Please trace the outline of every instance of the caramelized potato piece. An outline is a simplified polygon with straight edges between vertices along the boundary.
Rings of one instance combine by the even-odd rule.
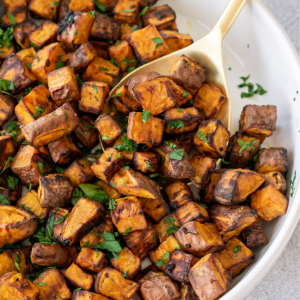
[[[17,52],[17,57],[21,60],[23,64],[32,66],[31,65],[33,60],[33,58],[36,53],[35,49],[32,47],[24,49],[23,49]],[[0,57],[1,59],[1,55]]]
[[[212,300],[217,299],[220,295],[226,291],[229,285],[231,278],[229,273],[222,265],[216,254],[212,253],[207,255],[202,258],[193,266],[189,272],[189,279],[193,288],[200,300]]]
[[[11,164],[10,162],[12,161],[13,162],[15,161],[14,157],[15,153],[15,149],[12,137],[8,136],[0,136],[0,151],[1,155],[0,162],[0,167],[1,173],[8,169]]]
[[[182,88],[181,86],[176,83],[172,80],[171,81],[173,89],[173,91],[177,100],[177,104],[176,106],[177,108],[183,105],[193,98],[193,96]],[[204,116],[202,112],[203,117],[204,119]],[[178,108],[177,111],[179,111]]]
[[[149,25],[142,29],[134,31],[128,38],[128,42],[133,48],[136,56],[138,60],[142,63],[147,63],[156,59],[163,56],[169,49],[166,43],[161,35],[154,25]]]
[[[268,183],[268,185],[259,190],[258,190],[251,195],[251,208],[257,211],[258,216],[259,216],[263,219],[268,222],[279,216],[286,214],[287,209],[288,205],[288,199],[278,191],[274,185]]]
[[[22,22],[17,24],[14,28],[13,35],[16,41],[21,47],[22,48],[29,48],[30,46],[29,41],[29,37],[30,33],[37,29],[38,27],[31,19],[27,19]]]
[[[226,96],[223,95],[219,88],[212,86],[207,85],[209,84],[203,84],[201,88],[200,88],[195,96],[193,105],[205,114],[206,119],[215,119],[222,106],[226,101],[227,100]]]
[[[224,242],[226,242],[230,239],[235,236],[239,236],[242,230],[251,225],[256,221],[257,214],[256,210],[251,210],[251,208],[247,206],[237,205],[226,206],[222,205],[214,205],[207,210],[210,216],[212,221],[216,224],[218,230]]]
[[[16,103],[15,99],[12,97],[1,93],[0,96],[0,126],[2,126],[7,122],[9,118],[13,115]]]
[[[117,199],[121,197],[121,195],[112,187],[108,185],[108,184],[101,180],[99,180],[98,182],[97,180],[97,185],[99,185],[100,186],[102,190],[104,190],[107,196],[113,199]]]
[[[36,19],[44,19],[51,20],[55,21],[57,17],[58,11],[58,5],[55,4],[57,3],[51,0],[30,0],[28,7],[31,16]],[[60,0],[58,2],[59,5]]]
[[[188,133],[177,135],[174,136],[175,143],[180,149],[184,149],[184,150],[187,154],[190,152],[192,145],[193,147],[193,142],[194,136],[196,132],[190,132]]]
[[[178,181],[177,181],[165,187],[166,194],[167,194],[170,205],[171,208],[176,209],[182,206],[191,201],[195,201],[195,198],[190,188],[186,183]]]
[[[14,20],[16,24],[21,22],[25,20],[26,19],[27,11],[27,5],[26,0],[16,0],[12,2],[13,1],[7,0],[3,0],[1,4],[1,12],[0,16],[1,18],[0,25],[5,27],[13,25],[13,23],[12,25],[10,19],[8,16],[8,12],[12,14],[14,18]]]
[[[101,203],[94,201],[90,200],[87,198],[80,198],[77,203],[73,208],[71,212],[67,218],[64,227],[62,237],[62,243],[66,245],[73,244],[81,239],[85,235],[94,227],[99,224],[104,217],[105,213],[104,209]]]
[[[11,42],[7,45],[4,44],[6,43],[1,43],[2,48],[1,49],[2,52],[0,53],[1,65],[3,61],[1,60],[4,60],[12,54],[17,52],[15,51],[17,51],[13,43]],[[23,63],[24,63],[23,59],[18,55],[18,56]],[[6,30],[13,30],[12,27],[10,27]],[[12,29],[9,29],[10,28]]]
[[[24,208],[7,205],[2,205],[1,203],[0,208],[1,229],[0,236],[0,249],[6,244],[13,244],[24,240],[29,237],[35,233],[38,226],[38,220],[35,214]]]
[[[19,257],[19,261],[18,266],[22,274],[25,274],[30,273],[29,263],[28,265],[26,261],[25,251],[19,250],[20,249],[12,251],[10,250],[4,251],[4,252],[0,254],[0,277],[10,272],[14,271],[18,271],[15,261],[17,256]]]
[[[64,275],[67,281],[77,288],[81,288],[85,290],[91,290],[92,286],[94,282],[94,278],[93,275],[89,274],[84,271],[74,263],[72,263],[65,272]]]
[[[192,221],[196,221],[200,223],[204,223],[209,221],[209,216],[206,210],[195,202],[190,201],[185,204],[177,209],[175,213],[176,213],[176,216],[179,221],[180,225],[183,225],[188,222]]]
[[[192,44],[193,43],[193,39],[192,38],[189,34],[184,34],[176,32],[178,31],[172,30],[160,30],[160,33],[161,35],[164,39],[169,48],[169,52],[167,53],[171,53],[184,48]]]
[[[210,175],[209,176],[209,182],[208,186],[206,186],[204,190],[204,194],[202,197],[201,201],[205,203],[216,202],[214,196],[215,188],[223,173],[224,171],[225,173],[226,169],[220,169],[218,170],[212,171]]]
[[[106,297],[99,294],[96,294],[88,291],[82,290],[74,290],[72,298],[72,300],[108,300],[110,299]]]
[[[65,279],[63,275],[60,271],[55,268],[50,268],[52,269],[47,269],[35,279],[33,283],[35,283],[38,287],[40,291],[39,298],[39,300],[43,300],[54,299],[58,300],[62,299],[65,300],[69,299],[73,296],[67,286]]]
[[[69,67],[74,69],[76,71],[87,66],[96,56],[96,52],[93,47],[91,43],[87,42],[87,43],[82,44],[75,52],[70,55],[68,62]]]
[[[79,11],[87,12],[95,10],[95,6],[93,1],[91,0],[71,0],[69,5],[69,9],[70,9],[75,12],[81,12]]]
[[[102,58],[107,60],[109,59],[108,50],[109,46],[110,46],[107,42],[97,41],[90,41],[90,42],[94,48],[96,55]],[[102,15],[101,13],[100,15]],[[112,20],[111,18],[110,20]],[[91,32],[90,33],[91,35]]]
[[[133,160],[132,163],[135,168],[140,171],[144,173],[152,173],[156,172],[160,165],[160,159],[159,155],[151,152],[135,152],[133,156]]]
[[[113,13],[113,17],[114,19],[123,23],[127,23],[131,24],[136,23],[136,18],[139,11],[139,5],[138,0],[119,0],[114,8]]]
[[[180,293],[181,291],[181,296],[180,300],[199,300],[199,299],[194,290],[191,286],[192,285],[186,284],[182,284],[181,286]]]
[[[83,247],[82,247],[80,252],[76,260],[76,264],[80,267],[87,270],[91,272],[97,273],[101,271],[102,269],[107,267],[108,263],[108,261],[103,252],[91,248]]]
[[[262,173],[263,176],[265,181],[264,184],[269,183],[269,184],[273,184],[276,188],[278,190],[284,195],[286,195],[286,181],[282,173],[278,172],[268,172],[266,173]]]
[[[38,148],[48,144],[66,135],[74,130],[79,124],[79,120],[75,112],[72,107],[69,103],[65,103],[60,107],[53,112],[30,123],[26,125],[22,125],[20,128],[27,142],[34,147]]]
[[[169,75],[172,80],[184,88],[188,92],[192,95],[195,95],[199,89],[202,85],[206,78],[206,74],[205,70],[201,67],[199,63],[189,58],[184,55],[182,55],[172,67],[169,72]]]
[[[130,280],[126,279],[122,276],[121,272],[112,268],[107,267],[99,272],[96,278],[94,288],[96,293],[100,293],[100,294],[111,298],[116,300],[129,299],[133,296],[138,289],[139,288],[139,284]]]
[[[120,26],[120,33],[121,35],[120,39],[126,41],[128,40],[128,38],[134,30],[133,31],[133,27],[136,25],[132,26],[131,26],[127,23],[122,23]],[[137,27],[136,29],[138,29]]]
[[[240,240],[234,237],[225,244],[225,248],[216,254],[219,259],[224,267],[229,271],[232,277],[234,277],[238,275],[253,261],[255,256],[253,252],[243,244]]]
[[[160,243],[162,243],[167,239],[169,235],[173,234],[178,228],[179,230],[180,224],[175,213],[170,213],[170,214],[166,216],[157,224],[155,224],[156,232]]]
[[[211,119],[213,120],[202,121],[199,126],[196,134],[194,137],[194,144],[199,153],[213,158],[219,158],[225,156],[228,142],[230,137],[230,133],[220,121],[215,119]]]

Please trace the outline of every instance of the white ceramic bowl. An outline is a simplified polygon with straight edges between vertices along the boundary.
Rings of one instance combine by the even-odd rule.
[[[266,234],[269,240],[268,245],[255,250],[256,258],[254,263],[241,275],[237,277],[231,282],[230,289],[220,299],[225,300],[234,300],[243,299],[264,277],[279,257],[290,238],[296,226],[300,216],[300,193],[297,189],[300,175],[300,160],[299,156],[300,150],[300,122],[299,118],[300,104],[300,65],[299,58],[289,39],[277,21],[259,0],[249,0],[224,41],[223,50],[225,67],[232,105],[232,135],[238,128],[238,121],[243,107],[247,104],[255,104],[260,105],[271,104],[276,105],[278,114],[277,129],[274,135],[266,140],[263,146],[267,147],[276,146],[281,146],[288,149],[289,168],[287,179],[288,186],[297,169],[298,173],[295,183],[296,190],[293,197],[289,197],[289,207],[286,215],[264,224]],[[178,28],[180,33],[189,33],[195,41],[208,33],[211,29],[226,5],[227,1],[223,0],[166,0],[158,1],[157,5],[168,4],[176,11]],[[248,76],[250,73],[250,82],[261,84],[268,92],[266,95],[242,99],[240,95],[241,91],[237,86],[241,81],[240,76]],[[292,192],[288,187],[287,196]],[[299,95],[295,92],[299,90]]]

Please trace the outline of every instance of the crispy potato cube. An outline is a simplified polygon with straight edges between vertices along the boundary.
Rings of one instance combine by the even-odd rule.
[[[72,300],[108,300],[110,299],[106,297],[99,294],[96,294],[88,291],[82,290],[74,290],[72,298]]]
[[[259,190],[258,190],[251,195],[251,208],[257,211],[258,216],[259,216],[263,219],[268,222],[279,216],[283,215],[286,213],[288,205],[288,201],[286,197],[281,193],[277,190],[275,186],[269,183],[268,185]]]
[[[72,263],[65,272],[64,275],[67,281],[77,288],[81,288],[85,290],[91,290],[93,283],[94,283],[94,279],[93,275],[89,274],[84,271],[74,263]]]
[[[140,171],[144,173],[153,173],[157,171],[160,165],[160,159],[159,155],[151,152],[135,152],[133,156],[133,160],[132,163],[134,167],[135,168]]]
[[[184,205],[188,202],[193,201],[195,201],[195,198],[190,188],[186,183],[178,181],[177,181],[165,187],[166,194],[167,194],[170,205],[171,208],[176,209]]]
[[[199,299],[194,290],[191,286],[192,285],[186,284],[182,284],[181,286],[180,293],[181,291],[181,296],[180,300],[199,300]]]
[[[172,80],[171,81],[173,89],[173,91],[177,100],[176,108],[177,107],[179,107],[183,105],[193,98],[193,96],[185,90],[184,90],[182,86],[179,85]],[[204,116],[203,117],[204,119]]]
[[[269,184],[273,184],[276,188],[278,190],[284,195],[286,195],[286,181],[282,173],[278,172],[274,172],[270,171],[272,172],[262,173],[263,177],[264,175],[264,180],[265,180],[264,184],[269,183]]]
[[[55,244],[35,243],[32,248],[31,255],[31,262],[38,265],[43,266],[52,266],[54,265],[61,268],[65,268],[70,266],[76,258],[77,254],[78,254],[76,246],[64,246],[59,244]]]
[[[39,292],[39,288],[34,284],[27,279],[25,277],[22,273],[18,273],[15,271],[13,271],[6,274],[0,278],[0,290],[1,300],[5,300],[18,299],[22,300],[29,299],[33,300],[38,299]]]
[[[178,178],[178,179],[194,177],[195,173],[193,168],[189,162],[189,158],[183,149],[179,149],[174,143],[170,142],[163,142],[159,147],[152,149],[162,157],[163,162],[161,166],[162,170],[162,173],[166,176],[173,178]]]
[[[66,102],[69,102],[74,100],[78,100],[80,97],[78,85],[76,81],[76,77],[74,73],[71,68],[67,66],[50,72],[48,75],[48,85],[50,94],[52,98],[55,102],[59,106]]]
[[[147,256],[148,256],[149,252],[154,249],[157,245],[157,240],[155,227],[148,221],[147,222],[147,228],[143,230],[133,232],[123,236],[128,248],[132,251],[133,254],[137,256],[142,260]]]
[[[17,52],[17,57],[21,60],[23,64],[32,66],[31,65],[33,60],[33,58],[36,53],[35,49],[32,47],[24,49],[23,49]],[[1,59],[1,54],[0,57]]]
[[[31,145],[27,145],[21,147],[15,157],[15,161],[11,165],[11,171],[19,177],[22,184],[28,187],[30,186],[34,187],[38,185],[40,176],[45,173],[50,173],[53,169],[53,164],[47,155],[41,152],[41,149],[36,149],[30,146]]]
[[[17,51],[13,43],[11,41],[10,44],[6,45],[5,43],[1,43],[0,45],[2,46],[0,56],[1,64],[3,63],[3,59],[4,60],[12,54],[16,52]],[[28,63],[23,61],[22,57],[20,57],[18,53],[16,54],[23,63]],[[10,27],[6,30],[10,30],[8,29],[13,27]],[[24,48],[23,50],[25,50]]]
[[[14,18],[16,24],[21,22],[25,20],[26,19],[27,11],[27,5],[26,0],[17,0],[13,1],[7,0],[3,0],[1,3],[1,13],[0,15],[1,19],[0,23],[1,27],[5,27],[13,25],[13,23],[12,25],[10,19],[8,16],[8,12],[12,14]]]
[[[74,69],[76,71],[87,66],[96,56],[96,52],[93,47],[91,43],[87,42],[87,43],[82,44],[75,52],[70,55],[68,62],[69,67]]]
[[[84,72],[82,77],[84,81],[102,81],[107,83],[111,85],[116,76],[119,74],[119,67],[113,64],[109,61],[102,58],[98,56],[96,56],[88,66]]]
[[[37,29],[38,27],[31,19],[27,19],[22,22],[17,24],[14,28],[13,35],[16,41],[21,47],[22,48],[29,48],[30,46],[29,41],[29,37],[30,33]]]
[[[46,83],[48,82],[48,73],[54,70],[56,65],[59,60],[58,58],[66,54],[66,52],[62,44],[57,42],[51,44],[44,47],[36,53],[33,59],[33,61],[31,65],[31,71],[36,77],[39,81]]]
[[[214,197],[217,202],[221,204],[228,205],[237,204],[246,200],[249,195],[253,193],[263,184],[264,180],[264,176],[252,171],[248,170],[237,169],[235,170],[226,170],[222,175],[215,188]]]
[[[214,194],[215,188],[223,173],[227,169],[221,169],[213,171],[209,174],[209,184],[205,187],[204,192],[201,198],[202,198],[201,201],[205,203],[216,202],[214,196]]]
[[[57,108],[54,112],[48,114],[26,125],[22,125],[20,128],[28,144],[34,146],[32,147],[38,148],[48,144],[66,135],[74,130],[79,124],[79,120],[77,115],[69,103],[64,103],[61,107]]]
[[[30,0],[28,7],[31,16],[36,19],[44,19],[51,20],[55,21],[57,17],[58,11],[58,7],[60,7],[54,3],[57,3],[51,0]],[[57,0],[58,4],[59,4],[60,0]]]
[[[109,59],[108,50],[108,49],[110,45],[108,43],[99,41],[89,41],[93,47],[96,53],[96,55],[102,58],[107,60]],[[101,13],[100,15],[102,15]],[[112,20],[111,18],[110,20]]]
[[[57,24],[51,21],[46,20],[41,23],[42,24],[38,28],[29,34],[29,42],[40,48],[56,41],[57,32],[59,27]]]
[[[172,30],[160,30],[160,33],[161,35],[164,39],[169,48],[169,53],[171,53],[184,48],[192,44],[193,43],[193,39],[192,38],[189,34],[184,34],[176,32],[178,31]]]
[[[203,84],[201,88],[200,88],[195,96],[193,105],[205,114],[206,119],[215,119],[222,106],[226,101],[227,100],[226,96],[223,95],[219,88],[212,86],[207,85],[209,84]]]
[[[52,160],[56,163],[60,165],[66,165],[70,163],[73,159],[77,159],[81,156],[81,152],[80,151],[73,142],[72,139],[66,136],[48,144],[48,148],[51,155]]]
[[[106,82],[96,81],[89,81],[84,83],[81,87],[81,98],[79,102],[79,109],[82,111],[89,113],[97,114],[98,115],[103,111],[106,98],[107,98],[110,88],[110,87]]]
[[[142,29],[134,31],[128,38],[128,42],[133,48],[136,56],[138,60],[142,63],[147,63],[156,59],[164,55],[169,49],[166,43],[161,35],[154,25],[149,25]]]
[[[83,247],[80,252],[76,260],[76,264],[80,267],[87,270],[91,272],[97,273],[108,266],[108,261],[104,253],[91,248]]]
[[[190,152],[191,148],[193,145],[193,141],[195,133],[196,132],[189,132],[191,133],[180,134],[182,135],[177,135],[174,137],[175,143],[178,147],[178,148],[183,149],[187,154]]]
[[[175,236],[183,251],[190,253],[197,257],[201,257],[209,253],[217,252],[224,248],[224,244],[215,224],[209,223],[202,224],[198,222],[192,221],[183,225],[175,232]]]
[[[95,10],[95,6],[93,1],[91,0],[70,0],[69,9],[70,9],[75,12],[81,12],[79,11],[87,12]]]
[[[229,273],[222,265],[216,254],[212,253],[207,255],[202,258],[193,266],[189,272],[189,279],[193,288],[200,300],[212,300],[217,299],[220,295],[226,291],[229,285],[231,278]]]
[[[243,244],[240,240],[234,237],[225,244],[225,248],[216,254],[223,266],[225,268],[229,271],[232,277],[234,277],[238,275],[253,261],[255,256],[253,252]]]
[[[139,284],[130,280],[126,279],[122,277],[122,273],[115,269],[108,267],[99,272],[96,278],[94,288],[96,293],[100,293],[100,294],[111,298],[115,300],[130,299],[135,293],[139,289]]]
[[[162,219],[160,221],[158,224],[155,224],[156,232],[160,243],[162,243],[172,234],[178,229],[179,229],[180,225],[179,221],[175,213],[170,213],[170,214],[166,216]]]
[[[14,94],[19,92],[30,84],[34,82],[36,78],[22,62],[19,58],[15,53],[13,53],[5,59],[5,60],[1,66],[0,71],[0,78],[3,79],[14,82],[13,83],[13,85],[14,89],[10,92]]]
[[[180,225],[183,225],[188,222],[193,221],[204,223],[209,221],[209,216],[206,210],[206,209],[199,205],[195,202],[190,201],[185,204],[177,209],[175,213],[176,213],[176,216],[179,221]]]
[[[112,221],[115,226],[120,234],[128,234],[129,232],[133,232],[139,230],[143,230],[147,228],[147,225],[143,210],[142,209],[141,204],[137,198],[137,197],[130,196],[128,197],[116,199],[115,209],[112,209],[111,212]]]
[[[119,0],[114,8],[113,13],[113,18],[118,21],[123,23],[127,23],[131,24],[136,23],[136,18],[139,11],[139,5],[138,0]]]
[[[65,300],[69,299],[73,296],[72,295],[68,287],[67,286],[65,279],[63,275],[60,271],[55,268],[50,268],[52,269],[47,269],[35,279],[33,283],[35,283],[38,287],[40,291],[39,300],[55,299],[57,300],[61,299]],[[45,283],[47,284],[42,284]]]
[[[141,262],[140,258],[135,255],[126,247],[125,246],[119,254],[118,252],[119,259],[116,259],[114,256],[111,260],[111,264],[112,266],[123,274],[127,274],[127,276],[123,276],[128,279],[132,279],[141,268]]]
[[[70,10],[69,11],[62,23],[61,21],[58,31],[57,40],[59,41],[68,43],[76,45],[77,44],[83,44],[87,42],[89,37],[89,33],[91,28],[94,21],[94,17],[92,15],[85,12],[74,12]]]
[[[194,144],[197,149],[199,153],[212,158],[219,158],[225,156],[228,142],[230,138],[230,133],[220,121],[215,119],[210,120],[202,121],[199,126],[196,134],[194,137]]]
[[[280,172],[284,174],[288,171],[287,149],[283,148],[278,148],[272,147],[268,149],[262,149],[260,152],[259,150],[258,159],[255,165],[255,171],[261,173],[272,172],[270,171],[276,172]]]
[[[100,221],[104,218],[105,214],[104,208],[101,203],[94,201],[90,200],[87,198],[80,198],[77,203],[73,208],[71,212],[67,218],[64,227],[62,237],[62,243],[66,245],[73,244],[81,239],[85,235],[93,228],[100,223]]]
[[[11,271],[18,271],[17,267],[15,263],[15,260],[18,255],[19,258],[19,268],[22,274],[25,274],[30,273],[30,269],[29,265],[30,263],[27,264],[26,260],[27,258],[25,254],[26,254],[26,252],[18,249],[13,251],[9,250],[5,251],[4,252],[0,254],[0,277]]]
[[[130,36],[133,31],[132,28],[136,25],[132,26],[131,26],[127,23],[122,23],[120,26],[120,32],[121,36],[120,39],[126,41],[127,41],[129,36]]]
[[[226,242],[230,239],[235,236],[239,236],[242,230],[251,225],[256,221],[257,214],[256,210],[252,210],[249,206],[235,205],[228,206],[220,205],[214,205],[208,209],[209,216],[210,216],[212,221],[216,224],[218,230],[224,242]]]
[[[0,126],[2,126],[7,122],[9,118],[13,115],[16,103],[15,99],[12,97],[1,93],[0,96]]]

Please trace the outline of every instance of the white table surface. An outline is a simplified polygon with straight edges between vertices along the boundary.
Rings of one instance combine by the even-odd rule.
[[[268,274],[254,290],[244,300],[300,300],[300,221],[293,235],[287,246],[279,259]],[[260,0],[265,4],[280,23],[292,41],[299,55],[300,52],[300,0]]]

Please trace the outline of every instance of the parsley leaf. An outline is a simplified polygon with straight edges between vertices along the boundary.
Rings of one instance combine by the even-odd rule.
[[[59,165],[55,165],[55,171],[58,173],[63,173],[65,170],[61,167]]]
[[[129,140],[126,133],[121,137],[120,141],[124,143],[114,146],[113,148],[121,152],[124,151],[129,152],[127,151],[132,152],[137,149],[134,145],[134,141],[130,139]]]
[[[170,215],[169,214],[165,221],[166,224],[169,223],[175,222],[175,219]]]
[[[291,194],[290,193],[291,197],[293,197],[295,190],[295,185],[296,173],[296,169],[294,175],[294,176],[292,180],[290,180],[290,184]]]
[[[60,60],[56,63],[55,68],[55,69],[59,69],[63,67],[64,67],[64,62],[63,64],[62,60]]]
[[[145,6],[142,10],[142,11],[138,13],[136,18],[140,18],[141,16],[145,15],[145,14],[149,8],[149,6]]]
[[[16,187],[19,181],[19,178],[17,177],[15,177],[8,175],[6,179],[6,181],[7,185],[10,190],[14,190]]]
[[[177,112],[182,113],[183,112],[178,106],[177,108]]]
[[[41,105],[39,104],[35,109],[35,115],[34,113],[33,117],[37,117],[41,115],[41,114],[45,112],[45,111]]]
[[[10,203],[4,196],[0,194],[0,204],[9,205],[10,205]]]
[[[14,90],[14,85],[13,81],[2,79],[0,79],[0,88],[4,90],[5,91],[10,91]]]
[[[124,233],[121,235],[127,235],[133,230],[130,228],[126,228]]]
[[[102,203],[109,202],[109,201],[111,198],[107,196],[106,192],[103,190],[99,190],[100,186],[96,184],[79,184],[79,188],[83,191],[86,196],[92,200]]]
[[[114,210],[116,206],[116,204],[115,200],[111,198],[109,201],[108,209],[110,209]]]
[[[17,248],[17,246],[10,244],[4,244],[2,248],[0,248],[0,253],[2,253],[7,250],[12,250]]]
[[[10,162],[11,161],[15,161],[16,159],[10,156],[9,156],[6,162],[4,167],[1,172],[0,175],[6,170],[6,168]]]
[[[178,128],[176,129],[183,128],[184,128],[184,123],[182,121],[178,120],[176,120],[172,121],[169,125],[168,123],[168,128],[171,129]]]
[[[172,150],[176,148],[176,144],[166,141],[165,140],[165,144],[167,144]]]
[[[11,25],[15,25],[16,24],[15,21],[15,17],[9,12],[7,12],[7,15],[9,20],[11,24]]]
[[[241,246],[237,245],[233,250],[233,251],[236,255],[239,250],[240,252]]]
[[[125,278],[127,278],[129,273],[129,270],[127,270],[121,275]]]
[[[18,271],[21,273],[20,267],[19,264],[20,262],[19,253],[16,253],[16,256],[14,260],[15,265]]]
[[[106,13],[106,9],[107,9],[105,5],[99,1],[98,0],[94,0],[94,2],[97,7],[100,11],[104,13],[105,11]]]
[[[103,71],[108,71],[108,69],[101,66],[99,66],[99,69]]]
[[[189,93],[185,91],[182,93],[182,97],[186,97],[189,96]]]
[[[137,30],[138,26],[136,25],[135,24],[132,28],[132,32],[135,32]]]
[[[151,111],[145,110],[144,109],[141,115],[141,118],[144,123],[148,122],[146,121],[153,115],[149,112]]]
[[[184,149],[177,149],[173,151],[170,154],[170,159],[181,160],[182,160],[184,153]]]
[[[172,234],[179,229],[179,226],[177,226],[172,223],[173,224],[168,225],[168,227],[166,231],[167,234],[170,235]]]
[[[162,41],[160,37],[156,37],[151,40],[155,43],[156,43],[156,45],[155,49],[157,49],[161,44],[162,46]]]
[[[55,225],[62,223],[68,216],[70,214],[67,214],[65,215],[61,218],[55,221],[54,224]]]
[[[202,130],[201,130],[197,133],[196,137],[201,138],[202,136],[203,140],[204,144],[207,140],[207,138]]]

